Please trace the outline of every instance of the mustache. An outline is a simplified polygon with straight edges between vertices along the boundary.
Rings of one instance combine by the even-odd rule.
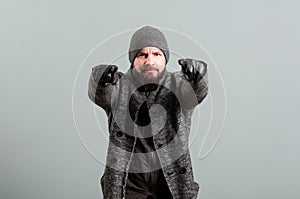
[[[156,67],[149,65],[144,65],[144,66],[141,71],[142,72],[148,71],[149,70],[153,70],[158,71],[160,70]]]

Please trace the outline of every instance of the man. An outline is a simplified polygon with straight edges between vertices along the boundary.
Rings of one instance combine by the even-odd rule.
[[[131,39],[129,53],[130,69],[124,74],[118,71],[118,67],[114,65],[100,65],[93,67],[89,82],[88,94],[90,99],[105,110],[108,117],[109,129],[109,145],[107,155],[105,171],[101,179],[102,192],[105,199],[144,199],[148,198],[163,199],[173,198],[178,199],[191,199],[197,198],[199,186],[194,180],[190,155],[188,147],[188,138],[190,129],[192,112],[196,106],[201,103],[208,93],[207,72],[207,64],[201,61],[190,59],[180,59],[178,62],[181,67],[181,71],[171,73],[166,70],[166,66],[169,60],[169,50],[166,38],[161,31],[153,27],[145,26],[135,32]]]

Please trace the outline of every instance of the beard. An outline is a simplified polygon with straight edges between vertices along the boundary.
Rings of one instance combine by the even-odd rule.
[[[166,70],[166,69],[160,72],[159,71],[156,67],[152,66],[145,65],[142,69],[141,71],[138,71],[134,68],[132,69],[133,75],[138,82],[138,83],[142,85],[151,84],[157,84],[164,74]],[[146,71],[150,71],[148,70],[156,71],[157,74],[155,75]]]

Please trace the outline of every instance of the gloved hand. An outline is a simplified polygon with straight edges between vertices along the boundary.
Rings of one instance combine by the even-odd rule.
[[[123,76],[123,73],[119,72],[117,72],[118,68],[116,65],[107,65],[107,66],[102,75],[99,81],[99,83],[103,85],[110,84],[115,85],[118,80]]]
[[[207,70],[207,65],[205,62],[188,58],[184,58],[186,59],[182,59],[178,60],[179,65],[181,65],[182,69],[183,76],[187,81],[191,82],[196,83],[202,79],[205,74]]]

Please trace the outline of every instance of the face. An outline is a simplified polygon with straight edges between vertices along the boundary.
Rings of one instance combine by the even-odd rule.
[[[140,76],[146,80],[154,80],[158,78],[165,70],[166,66],[166,62],[164,54],[159,48],[153,47],[145,47],[138,52],[136,57],[133,63],[133,66],[135,70],[139,75]]]

